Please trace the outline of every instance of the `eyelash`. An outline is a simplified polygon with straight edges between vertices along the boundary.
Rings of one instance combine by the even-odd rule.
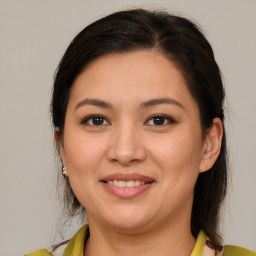
[[[103,119],[103,122],[107,121],[108,125],[109,123],[109,121],[102,115],[91,115],[85,118],[81,121],[81,124],[95,126],[103,126],[107,124],[102,124],[104,125],[100,124],[101,125],[89,124],[90,119],[92,122],[94,118],[98,118]]]
[[[156,125],[158,124],[152,124],[149,126],[162,126],[170,124],[174,124],[176,123],[175,119],[169,116],[162,114],[157,114],[153,116],[148,119],[145,123],[145,124],[149,122],[151,120],[155,120],[153,119],[159,118],[159,117],[164,119],[164,124]],[[166,122],[167,120],[167,124]]]
[[[169,116],[162,114],[157,114],[155,115],[150,117],[144,124],[151,126],[162,126],[170,124],[174,124],[176,123],[175,119]],[[111,123],[102,115],[91,115],[85,118],[81,121],[81,124],[85,125],[98,126],[103,126]],[[164,123],[162,124],[146,124],[150,122],[149,121],[153,120],[153,121],[157,119],[155,118],[163,118]],[[98,125],[91,123],[90,125],[89,122],[90,121],[94,122],[93,121],[94,118],[98,118],[102,119],[103,123],[103,124],[99,124]],[[105,121],[108,124],[104,124]]]

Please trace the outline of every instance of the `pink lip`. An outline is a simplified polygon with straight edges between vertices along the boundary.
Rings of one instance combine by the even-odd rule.
[[[121,173],[116,173],[114,174],[113,174],[106,176],[101,179],[101,181],[121,180],[125,181],[134,180],[138,180],[147,182],[151,182],[156,181],[153,178],[143,175],[136,173],[125,174]]]
[[[135,174],[126,174],[119,173],[115,174],[109,175],[101,179],[101,182],[105,189],[113,195],[117,196],[118,198],[125,199],[130,199],[135,197],[147,190],[151,188],[154,184],[155,180],[149,177],[142,175],[134,173]],[[125,181],[134,180],[138,180],[147,182],[148,183],[139,186],[130,188],[131,187],[119,187],[112,185],[109,184],[103,181],[112,181],[114,180],[121,180]]]

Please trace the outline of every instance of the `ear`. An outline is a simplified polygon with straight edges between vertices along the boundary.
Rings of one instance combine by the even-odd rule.
[[[218,157],[221,149],[222,138],[223,134],[223,130],[222,121],[218,118],[214,118],[213,121],[212,125],[206,132],[206,133],[203,146],[202,158],[201,160],[199,173],[204,172],[212,168]]]
[[[66,166],[65,161],[65,156],[64,147],[63,140],[62,140],[60,135],[60,131],[59,127],[56,127],[55,130],[54,134],[54,138],[59,150],[61,158],[62,165],[65,166]]]

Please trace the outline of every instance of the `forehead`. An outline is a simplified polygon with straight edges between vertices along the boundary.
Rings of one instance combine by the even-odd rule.
[[[174,97],[178,100],[182,101],[193,100],[187,87],[186,82],[181,72],[171,60],[155,50],[141,50],[133,52],[107,55],[99,58],[90,63],[79,75],[75,80],[72,86],[71,91],[70,100],[74,101],[78,101],[85,97],[107,98],[111,101],[124,100],[130,100],[131,103],[135,99],[143,101],[147,100],[151,97]]]

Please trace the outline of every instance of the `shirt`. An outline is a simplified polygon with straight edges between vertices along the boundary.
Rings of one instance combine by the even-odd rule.
[[[87,236],[89,231],[88,224],[79,229],[78,231],[68,243],[62,245],[55,250],[51,252],[46,249],[41,249],[25,255],[23,256],[83,256],[84,250],[84,245],[86,241]],[[243,248],[235,246],[229,245],[224,246],[224,251],[216,251],[212,249],[206,245],[206,241],[207,237],[203,231],[200,231],[196,242],[192,252],[190,256],[256,256],[256,252]]]

